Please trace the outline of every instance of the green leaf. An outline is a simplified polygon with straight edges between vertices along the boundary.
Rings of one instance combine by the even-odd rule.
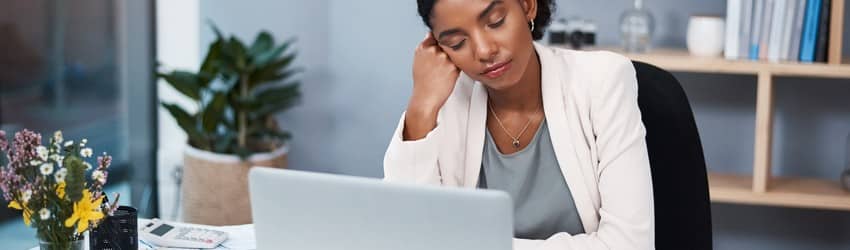
[[[296,54],[292,54],[283,57],[272,63],[257,69],[252,73],[251,78],[252,82],[252,86],[257,86],[263,83],[281,80],[284,80],[288,77],[300,72],[301,71],[297,69],[293,70],[285,70],[284,69],[288,68],[295,58]]]
[[[205,142],[205,136],[198,129],[197,120],[191,115],[183,109],[175,104],[162,103],[161,105],[174,117],[180,127],[186,132],[189,139],[189,143],[194,146],[201,148],[201,149],[208,148]]]
[[[235,37],[231,37],[229,42],[230,46],[230,55],[232,56],[233,64],[238,72],[242,72],[246,71],[248,67],[247,62],[247,49],[242,41]]]
[[[186,96],[196,101],[200,100],[201,90],[202,86],[200,77],[194,73],[183,71],[174,71],[168,74],[157,74],[158,77],[163,79],[168,83],[175,89]]]
[[[208,133],[214,133],[216,128],[218,124],[221,120],[224,114],[224,110],[226,106],[227,102],[226,93],[214,93],[213,99],[208,103],[203,111],[202,116],[202,123],[204,131]]]
[[[271,89],[259,93],[255,96],[256,102],[261,105],[250,113],[251,119],[258,119],[274,113],[288,109],[298,103],[300,95],[299,86],[298,82],[283,87]]]
[[[285,42],[280,46],[277,47],[273,50],[268,50],[256,55],[254,58],[253,62],[258,68],[263,67],[267,64],[271,62],[281,56],[290,45],[294,41],[290,40]]]
[[[67,168],[68,170],[66,177],[66,186],[65,191],[68,198],[73,202],[79,201],[82,197],[82,192],[85,187],[85,175],[86,167],[83,161],[78,157],[74,154],[69,154],[63,161],[63,166]]]
[[[208,84],[217,73],[220,64],[218,61],[221,57],[222,48],[224,41],[221,39],[217,39],[214,43],[210,44],[208,49],[207,54],[201,66],[199,75],[201,75],[203,79],[203,86],[208,86]]]
[[[263,31],[256,37],[254,42],[249,50],[249,53],[252,57],[257,55],[272,48],[274,44],[274,40],[271,34],[266,31]]]
[[[219,28],[215,25],[215,23],[208,19],[207,21],[211,28],[215,34],[218,40],[225,38],[224,37],[222,33]]]

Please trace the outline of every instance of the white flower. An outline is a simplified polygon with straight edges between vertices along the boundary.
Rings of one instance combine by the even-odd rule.
[[[64,144],[64,147],[68,147],[74,144],[74,141],[72,140],[68,141],[67,140]]]
[[[87,158],[91,157],[93,154],[93,150],[90,148],[85,148],[81,150],[80,153],[81,156]]]
[[[88,140],[84,138],[84,139],[81,140],[81,144],[79,145],[84,146],[85,146],[86,143],[87,145]]]
[[[97,170],[92,173],[92,179],[93,179],[97,181],[101,184],[105,184],[106,180],[106,176],[103,171]]]
[[[59,131],[54,132],[53,138],[55,143],[62,143],[64,139],[61,130]]]
[[[49,163],[45,163],[40,166],[40,171],[42,175],[49,175],[53,173],[54,168],[53,164],[48,162]]]
[[[90,170],[92,169],[92,165],[91,164],[87,162],[83,162],[83,163],[86,168],[86,170]]]
[[[39,210],[39,213],[41,220],[46,220],[50,218],[51,214],[49,210],[45,208],[43,208]]]
[[[38,166],[42,164],[42,161],[36,160],[32,160],[30,163],[31,166]]]
[[[38,146],[36,149],[38,157],[43,161],[46,161],[48,158],[48,150],[46,147],[42,146]]]
[[[23,203],[28,203],[32,196],[32,190],[26,189],[28,190],[23,191],[22,194],[22,199]]]
[[[67,176],[67,169],[65,168],[59,168],[61,169],[57,170],[54,176],[57,183],[60,183],[65,181],[65,177]]]

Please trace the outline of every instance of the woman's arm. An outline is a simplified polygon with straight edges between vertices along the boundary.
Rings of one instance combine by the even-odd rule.
[[[598,172],[598,188],[601,200],[601,206],[599,210],[600,222],[597,232],[575,235],[564,233],[557,234],[544,241],[515,240],[515,249],[522,250],[536,249],[541,250],[591,250],[614,249],[618,250],[639,249],[654,249],[654,219],[651,175],[645,138],[645,133],[637,103],[637,82],[634,68],[629,60],[619,55],[604,55],[607,64],[613,64],[614,73],[610,80],[601,82],[599,86],[591,86],[591,120],[598,150],[599,167]]]

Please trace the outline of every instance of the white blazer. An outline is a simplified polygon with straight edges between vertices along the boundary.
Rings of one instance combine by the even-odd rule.
[[[556,157],[571,193],[586,233],[577,235],[558,233],[545,240],[514,239],[514,249],[523,250],[537,249],[548,250],[654,249],[654,219],[652,186],[644,129],[637,103],[637,87],[636,74],[630,59],[611,52],[588,52],[552,48],[534,43],[541,63],[543,107]],[[484,86],[461,73],[451,96],[439,112],[436,126],[425,138],[415,141],[403,141],[404,114],[398,125],[385,155],[384,164],[385,180],[391,181],[471,188],[477,188],[483,151],[488,96]]]

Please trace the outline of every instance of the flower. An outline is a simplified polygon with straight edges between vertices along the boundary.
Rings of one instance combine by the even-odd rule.
[[[61,199],[64,199],[65,197],[65,190],[66,184],[63,180],[63,182],[59,182],[57,186],[56,191],[57,196]]]
[[[39,210],[40,219],[42,220],[46,220],[50,218],[51,214],[51,213],[47,208],[43,208]]]
[[[91,164],[87,162],[83,162],[83,163],[86,168],[86,170],[90,170],[92,169],[92,165]]]
[[[84,139],[81,140],[81,146],[83,146],[88,143],[88,140],[84,138]]]
[[[64,139],[61,130],[59,131],[54,132],[53,138],[54,142],[58,144],[63,142]]]
[[[10,208],[23,211],[23,218],[25,225],[29,227],[31,222],[31,218],[32,212],[28,209],[27,209],[25,205],[23,206],[19,203],[16,201],[11,201],[8,206]]]
[[[33,166],[38,166],[42,164],[44,162],[37,160],[32,160],[31,162],[30,160],[30,165]]]
[[[57,170],[55,174],[54,173],[55,180],[57,183],[64,184],[65,178],[67,175],[67,171],[69,171],[65,168],[59,168],[61,169]]]
[[[68,141],[66,141],[63,146],[65,147],[69,147],[74,144],[74,141],[72,140]]]
[[[24,204],[28,203],[32,196],[32,192],[33,193],[31,189],[28,189],[22,192],[22,194],[21,200],[22,200]]]
[[[88,158],[92,156],[93,154],[93,150],[90,148],[85,148],[80,151],[80,155],[85,158]]]
[[[92,201],[92,194],[87,190],[82,191],[83,196],[82,199],[75,203],[73,207],[73,214],[64,223],[65,227],[73,227],[76,223],[76,232],[79,234],[84,232],[89,228],[89,224],[103,218],[104,214],[98,211],[102,203],[103,198],[102,196]]]
[[[36,149],[38,156],[38,158],[42,160],[42,161],[46,161],[48,157],[48,150],[46,147],[42,146],[38,146]]]
[[[104,184],[106,181],[106,175],[103,171],[97,170],[92,172],[92,179],[96,180],[97,181],[102,184]]]
[[[46,176],[52,174],[54,169],[53,164],[48,162],[41,165],[39,169],[40,169],[41,174]]]

